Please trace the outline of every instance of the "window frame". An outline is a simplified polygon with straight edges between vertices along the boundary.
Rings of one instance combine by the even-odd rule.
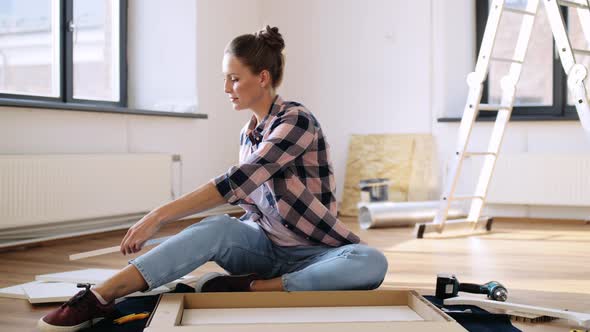
[[[564,71],[558,54],[556,51],[554,38],[552,36],[553,50],[553,66],[552,70],[553,78],[553,105],[549,106],[514,106],[512,111],[511,120],[514,118],[520,120],[546,120],[550,119],[565,120],[579,120],[577,113],[574,105],[567,105],[567,76]],[[478,57],[489,12],[489,0],[477,0],[476,5],[476,57]],[[490,120],[495,119],[497,112],[479,112],[477,120]],[[483,84],[481,103],[487,103],[489,90],[488,79],[486,79]],[[561,10],[567,30],[568,23],[568,11],[566,7],[561,7]],[[539,10],[544,10],[544,8],[539,8]],[[539,6],[544,6],[540,3]]]
[[[127,0],[119,0],[119,85],[119,101],[108,101],[79,99],[73,98],[73,77],[74,73],[73,66],[73,34],[69,29],[69,22],[73,21],[74,0],[59,0],[63,3],[65,1],[64,15],[61,23],[64,25],[61,30],[62,32],[62,38],[65,34],[65,68],[63,68],[65,77],[65,102],[70,103],[74,102],[78,104],[124,107],[127,107],[128,100],[127,91],[127,7],[128,9]]]
[[[59,108],[61,104],[69,109],[76,105],[85,106],[95,106],[98,110],[101,108],[108,108],[112,110],[126,108],[128,104],[127,79],[127,18],[128,0],[119,0],[119,62],[119,101],[77,99],[73,98],[73,32],[69,31],[69,24],[73,19],[73,5],[74,0],[59,0],[58,4],[59,8],[60,18],[58,25],[60,39],[59,40],[60,56],[59,60],[60,84],[59,88],[60,96],[56,97],[41,96],[37,95],[0,93],[0,106],[26,106],[29,104],[33,106],[46,105],[42,108]],[[89,110],[89,107],[80,107],[84,110]]]

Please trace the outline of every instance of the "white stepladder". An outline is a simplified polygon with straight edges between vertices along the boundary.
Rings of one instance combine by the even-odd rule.
[[[493,218],[481,216],[489,185],[500,150],[503,137],[513,109],[516,91],[534,23],[539,9],[539,1],[544,4],[552,32],[567,79],[569,90],[574,98],[577,112],[584,129],[590,139],[590,108],[584,82],[588,77],[588,69],[582,64],[576,64],[574,53],[590,55],[590,50],[572,49],[559,5],[576,8],[586,40],[590,47],[590,0],[529,0],[525,9],[518,9],[505,6],[505,0],[493,0],[491,6],[474,72],[470,73],[467,78],[469,91],[459,130],[457,145],[450,164],[448,179],[441,197],[439,210],[432,222],[416,224],[415,231],[417,238],[423,238],[426,233],[441,233],[446,229],[473,232],[478,231],[491,230]],[[512,58],[500,58],[492,56],[497,31],[503,12],[512,12],[523,16],[515,49]],[[498,111],[488,146],[486,151],[466,151],[476,117],[480,111]],[[510,63],[509,73],[500,80],[502,95],[500,104],[481,104],[483,85],[488,73],[490,61],[497,61]],[[473,195],[465,196],[456,196],[455,192],[464,159],[473,156],[480,156],[484,158],[477,185]],[[468,217],[463,219],[447,220],[448,212],[453,201],[466,200],[471,201]]]

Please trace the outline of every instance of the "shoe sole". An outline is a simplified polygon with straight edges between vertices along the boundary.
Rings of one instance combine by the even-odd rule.
[[[92,319],[92,324],[88,321],[82,323],[74,326],[64,326],[52,325],[44,321],[43,318],[39,319],[37,326],[40,331],[49,332],[72,332],[80,330],[89,327],[94,324],[95,324],[105,318],[104,317]]]
[[[202,292],[202,288],[205,283],[210,280],[219,276],[225,276],[228,274],[217,272],[211,272],[204,275],[199,279],[196,281],[195,286],[195,292]]]

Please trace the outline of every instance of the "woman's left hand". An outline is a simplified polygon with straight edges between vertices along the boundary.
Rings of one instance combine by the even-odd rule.
[[[120,250],[123,255],[135,253],[140,251],[147,240],[153,237],[161,227],[161,222],[154,211],[152,211],[145,216],[131,227],[130,227],[122,241],[120,246]]]

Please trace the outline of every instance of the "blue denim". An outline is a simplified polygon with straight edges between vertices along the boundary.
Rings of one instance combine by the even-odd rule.
[[[265,279],[281,277],[285,291],[331,290],[368,290],[377,288],[383,282],[388,267],[387,258],[379,251],[363,244],[352,244],[334,248],[322,245],[309,247],[282,247],[274,245],[267,237],[264,231],[254,222],[241,220],[225,215],[209,217],[190,226],[145,254],[130,261],[139,271],[147,283],[150,290],[184,276],[209,261],[214,261],[232,275],[256,273]]]

